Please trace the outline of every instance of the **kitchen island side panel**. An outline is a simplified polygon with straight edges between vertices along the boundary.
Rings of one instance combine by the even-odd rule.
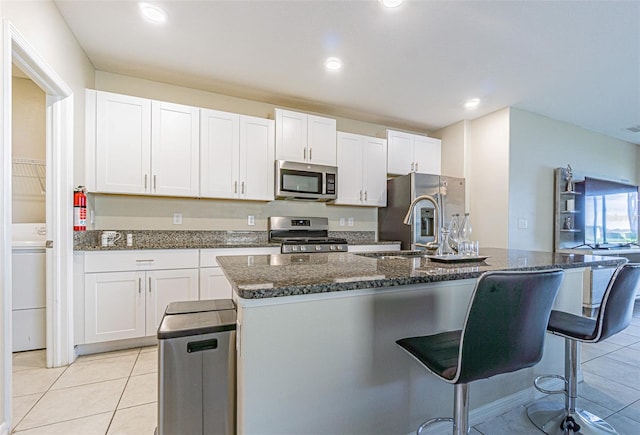
[[[395,344],[396,340],[404,337],[430,334],[461,327],[476,279],[454,281],[321,295],[309,300],[309,296],[277,298],[257,302],[239,299],[238,400],[238,429],[241,434],[273,434],[314,432],[328,434],[366,434],[411,433],[427,418],[452,415],[453,387],[439,380]],[[536,367],[473,383],[471,389],[471,410],[525,390],[531,390],[534,375],[545,373],[562,373],[564,351],[561,338],[548,335],[543,361]],[[580,310],[582,287],[582,269],[568,270],[555,309]]]

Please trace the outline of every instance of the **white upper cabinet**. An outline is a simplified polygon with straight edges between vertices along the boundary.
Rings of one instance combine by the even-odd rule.
[[[199,123],[198,108],[97,91],[87,90],[87,185],[90,190],[107,193],[142,194],[152,194],[172,196],[198,196]]]
[[[275,109],[276,139],[276,159],[298,162],[332,166],[336,166],[337,162],[336,149],[336,120],[287,110]]]
[[[349,205],[386,206],[386,165],[387,147],[386,140],[377,138],[347,133],[338,132],[337,137],[338,165],[338,196],[335,204]]]
[[[95,191],[104,192],[139,194],[149,193],[149,188],[151,140],[151,101],[146,99],[102,92],[88,91],[94,94],[94,107],[87,106],[87,111],[91,114],[87,117],[88,123],[93,119],[95,127],[95,138],[88,137],[88,144],[95,144]]]
[[[199,192],[199,108],[157,101],[152,101],[151,167],[152,173],[151,193],[160,195],[175,196],[198,196]]]
[[[201,170],[200,188],[202,197],[262,200],[274,200],[274,121],[265,119],[218,111],[201,109],[201,156],[200,160]]]
[[[441,140],[419,135],[391,130],[387,130],[388,151],[387,166],[387,173],[392,174],[402,175],[415,172],[441,175]]]

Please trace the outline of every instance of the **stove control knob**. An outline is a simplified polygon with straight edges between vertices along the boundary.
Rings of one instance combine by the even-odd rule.
[[[319,245],[318,245],[316,246],[315,247],[316,251],[321,251],[322,249],[323,248]]]
[[[306,251],[306,247],[304,246],[300,246],[300,251]]]
[[[291,250],[293,251],[297,251],[298,249],[298,247],[296,246],[291,246]]]
[[[335,245],[331,245],[330,248],[330,250],[334,251],[335,249],[336,251],[336,246]]]

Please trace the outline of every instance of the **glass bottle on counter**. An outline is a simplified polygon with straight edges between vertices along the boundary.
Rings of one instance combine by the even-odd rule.
[[[462,242],[466,242],[470,241],[470,240],[472,229],[470,222],[469,213],[465,213],[462,223],[460,226],[460,241]]]
[[[450,245],[454,250],[458,251],[458,245],[460,241],[460,227],[459,214],[452,214],[452,216],[448,228],[449,231]]]
[[[442,236],[440,244],[437,251],[437,255],[442,256],[447,256],[454,255],[455,253],[450,244],[450,231],[444,226],[441,231]]]

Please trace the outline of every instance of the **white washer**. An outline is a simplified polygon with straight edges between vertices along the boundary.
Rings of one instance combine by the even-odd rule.
[[[31,223],[27,224],[12,224],[12,304],[13,352],[37,349],[46,348],[46,314],[45,310],[46,292],[46,258],[45,254],[46,234],[46,226],[42,223]]]

